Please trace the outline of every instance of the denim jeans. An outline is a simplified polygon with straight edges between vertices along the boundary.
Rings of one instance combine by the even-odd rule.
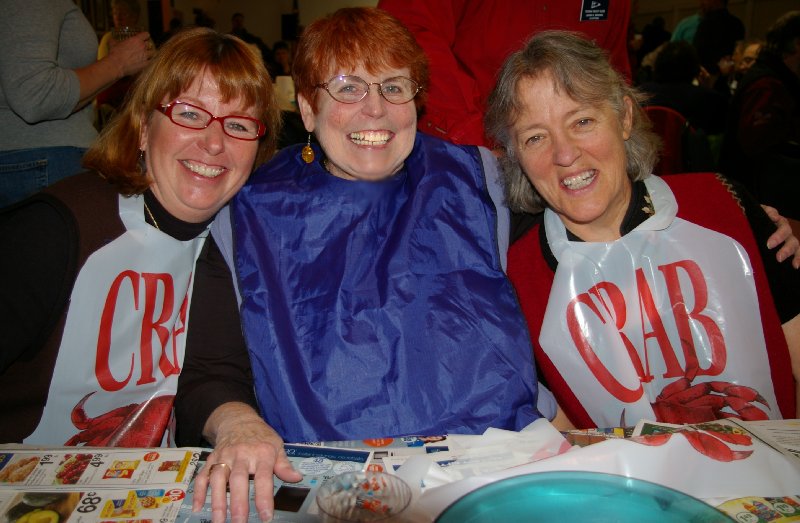
[[[61,179],[83,171],[80,160],[87,149],[74,147],[48,147],[46,148],[24,149],[8,151],[0,151],[0,207],[4,207],[21,200],[50,185]]]

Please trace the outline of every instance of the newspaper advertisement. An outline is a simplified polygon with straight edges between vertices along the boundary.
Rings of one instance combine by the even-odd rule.
[[[10,523],[73,523],[149,521],[169,522],[174,521],[186,497],[187,487],[196,470],[201,449],[103,449],[73,448],[62,450],[28,450],[4,449],[0,454],[0,521]]]
[[[733,419],[731,421],[743,428],[763,442],[791,459],[800,460],[800,420],[796,419],[778,420],[750,421],[744,421]]]

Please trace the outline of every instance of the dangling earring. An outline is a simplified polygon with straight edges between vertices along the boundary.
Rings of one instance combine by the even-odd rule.
[[[146,174],[147,170],[145,159],[145,153],[143,149],[140,149],[138,158],[137,163],[141,174],[144,175]]]
[[[307,143],[303,148],[301,152],[301,157],[305,163],[309,164],[314,161],[315,155],[313,150],[310,145],[311,141],[311,133],[308,134],[308,139]]]

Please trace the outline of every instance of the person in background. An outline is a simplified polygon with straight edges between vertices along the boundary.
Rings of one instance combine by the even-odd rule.
[[[693,44],[698,52],[701,64],[711,77],[711,85],[714,85],[719,74],[719,62],[723,59],[730,59],[737,42],[745,38],[745,27],[741,20],[727,10],[728,0],[701,0],[700,4],[702,16],[693,40]]]
[[[737,44],[737,50],[734,54],[735,70],[738,75],[743,76],[755,63],[758,57],[760,50],[764,44],[764,41],[760,39],[752,39],[748,40],[744,40]]]
[[[270,73],[274,79],[278,76],[291,76],[292,62],[291,52],[288,44],[283,41],[276,41],[273,46],[273,51],[272,62],[270,68]]]
[[[215,28],[216,24],[215,20],[204,10],[201,8],[193,8],[192,12],[194,16],[194,26],[199,27]]]
[[[237,38],[207,29],[192,29],[173,36],[135,82],[129,102],[89,149],[84,160],[89,171],[66,179],[0,214],[0,241],[9,247],[0,258],[0,327],[4,337],[0,353],[0,442],[42,445],[155,446],[162,442],[171,412],[193,308],[192,276],[215,213],[241,188],[256,162],[261,163],[273,153],[280,118],[268,76],[259,55]]]
[[[745,74],[755,62],[763,43],[762,39],[748,39],[737,42],[734,52],[730,60],[721,60],[720,65],[720,80],[726,83],[730,96],[734,94],[739,83]]]
[[[484,133],[483,122],[486,99],[493,86],[497,71],[510,53],[520,48],[531,35],[546,29],[572,29],[586,34],[609,52],[613,64],[625,77],[632,77],[628,57],[627,31],[631,7],[629,0],[610,0],[597,10],[592,10],[589,2],[542,0],[521,3],[502,0],[380,0],[377,5],[402,21],[413,34],[426,53],[431,64],[431,77],[426,108],[419,121],[419,130],[458,144],[489,145]]]
[[[800,274],[787,264],[779,264],[767,249],[767,237],[775,227],[753,198],[717,174],[687,174],[659,177],[650,174],[657,155],[657,141],[639,104],[642,96],[614,71],[599,46],[575,33],[554,31],[539,33],[505,62],[488,103],[486,129],[503,147],[502,160],[506,198],[512,209],[538,214],[535,222],[509,249],[508,272],[518,294],[532,337],[537,363],[561,407],[577,428],[629,425],[643,418],[673,423],[693,423],[733,416],[749,419],[798,417],[800,370]]]
[[[408,435],[477,434],[491,427],[519,430],[545,414],[551,418],[556,414],[553,402],[537,411],[537,381],[525,324],[503,267],[509,221],[497,183],[496,159],[490,151],[473,146],[458,146],[417,131],[417,113],[424,103],[428,76],[426,54],[398,20],[378,8],[348,8],[311,23],[302,35],[293,67],[300,111],[307,130],[315,134],[319,144],[290,146],[257,170],[230,206],[229,222],[222,214],[215,224],[214,240],[219,249],[217,264],[198,264],[196,288],[214,296],[204,316],[194,316],[176,407],[179,444],[199,444],[201,435],[215,446],[195,484],[194,506],[202,505],[210,483],[214,522],[226,516],[225,485],[229,485],[232,520],[248,515],[248,474],[255,474],[256,506],[263,521],[272,518],[272,473],[286,481],[299,480],[283,453],[283,441],[345,440]],[[193,328],[206,325],[216,341]]]
[[[124,37],[132,35],[132,30],[137,32],[141,29],[139,26],[141,10],[140,12],[140,5],[138,0],[111,0],[111,9],[113,25],[113,29],[105,33],[101,39],[98,47],[97,58],[99,60],[107,56],[112,46],[115,39],[123,39],[120,37],[115,37],[115,33]]]
[[[693,43],[694,37],[701,20],[702,16],[699,11],[680,20],[672,33],[670,39],[671,42],[684,41],[689,43]]]
[[[276,41],[273,45],[273,59],[268,66],[269,71],[274,83],[279,104],[283,110],[283,126],[279,138],[278,147],[282,148],[286,146],[305,142],[308,136],[301,117],[297,110],[296,91],[292,78],[292,56],[289,45],[283,41]]]
[[[693,127],[703,130],[707,135],[723,133],[728,109],[728,100],[724,95],[708,87],[694,84],[702,72],[698,55],[692,44],[683,41],[667,43],[659,52],[655,60],[653,75],[653,81],[642,84],[639,88],[649,95],[646,104],[672,108],[686,118]]]
[[[11,0],[3,3],[4,12],[0,20],[0,208],[15,202],[60,179],[81,172],[81,156],[97,136],[93,123],[94,112],[91,103],[97,94],[121,78],[139,72],[155,53],[147,33],[141,33],[115,46],[107,57],[97,61],[98,40],[93,29],[78,7],[70,0]]]
[[[111,5],[113,24],[113,29],[104,34],[100,41],[97,56],[98,60],[105,58],[113,45],[138,33],[142,29],[138,26],[140,15],[140,6],[138,0],[112,0]],[[121,105],[133,81],[133,76],[126,76],[99,93],[95,99],[96,117],[95,124],[98,129],[102,129],[115,114]]]
[[[159,46],[161,45],[184,28],[183,16],[183,12],[177,9],[173,9],[171,18],[170,18],[167,31],[161,35],[161,38],[159,42]]]
[[[266,64],[271,63],[272,53],[269,47],[265,44],[261,38],[249,32],[245,27],[245,19],[244,14],[237,12],[232,15],[231,22],[231,29],[230,34],[236,36],[246,43],[256,46],[261,54],[262,58]]]
[[[780,208],[790,218],[796,221],[800,220],[800,178],[798,174],[800,170],[800,11],[791,11],[778,19],[768,31],[766,41],[755,62],[739,83],[732,104],[722,149],[721,168],[725,174],[744,183],[760,201]]]
[[[644,27],[642,31],[642,44],[638,51],[638,62],[641,63],[644,57],[658,48],[663,44],[670,41],[671,33],[665,29],[665,19],[661,16],[655,16],[653,20]]]

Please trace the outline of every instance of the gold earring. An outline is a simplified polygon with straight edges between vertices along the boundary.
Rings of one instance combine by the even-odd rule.
[[[303,148],[301,152],[301,157],[305,163],[309,164],[314,161],[315,155],[313,150],[310,145],[311,141],[311,133],[308,134],[308,139],[307,143]]]

